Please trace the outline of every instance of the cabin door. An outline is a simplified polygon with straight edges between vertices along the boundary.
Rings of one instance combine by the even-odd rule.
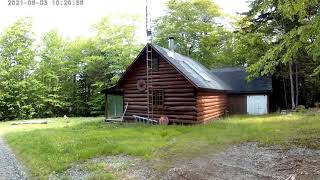
[[[268,113],[267,100],[267,95],[253,95],[251,96],[247,96],[247,113],[251,115],[259,115],[266,114]]]
[[[106,118],[113,118],[111,119],[117,118],[121,118],[121,117],[123,113],[123,95],[107,95],[107,115],[108,117]]]

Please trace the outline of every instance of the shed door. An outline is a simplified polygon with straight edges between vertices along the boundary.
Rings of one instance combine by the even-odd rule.
[[[268,95],[253,95],[251,96],[247,96],[247,113],[253,115],[259,115],[266,114],[268,113],[267,100]]]
[[[107,106],[108,118],[120,118],[122,116],[123,112],[123,96],[121,95],[107,95]]]

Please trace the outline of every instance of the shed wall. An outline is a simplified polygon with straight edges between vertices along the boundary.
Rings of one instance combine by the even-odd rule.
[[[230,115],[231,114],[246,114],[247,112],[247,96],[245,95],[228,95],[228,98],[227,109]]]

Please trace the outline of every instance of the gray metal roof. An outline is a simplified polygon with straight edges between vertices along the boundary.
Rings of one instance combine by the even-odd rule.
[[[248,77],[248,73],[246,71],[244,67],[238,67],[236,68],[227,68],[215,69],[211,70],[211,74],[216,76],[218,77],[226,83],[232,88],[231,92],[236,93],[260,93],[271,92],[272,90],[272,78],[270,77],[260,77],[256,78],[251,81],[247,81],[246,78]]]
[[[153,44],[154,49],[161,55],[165,57],[168,61],[190,81],[198,88],[216,90],[221,90],[226,91],[231,90],[231,87],[218,77],[213,74],[211,74],[209,70],[201,64],[198,62],[188,57],[182,55],[178,53],[173,52],[167,49]]]
[[[190,58],[182,55],[178,53],[173,52],[165,48],[152,44],[151,46],[172,65],[197,88],[204,89],[212,90],[227,91],[230,93],[264,93],[272,91],[272,81],[271,77],[262,77],[256,78],[249,82],[245,81],[248,75],[244,68],[226,68],[209,70],[197,61]],[[146,45],[133,63],[134,64],[144,51],[145,51]],[[118,83],[123,79],[126,73],[119,79]],[[127,70],[131,68],[132,63]]]

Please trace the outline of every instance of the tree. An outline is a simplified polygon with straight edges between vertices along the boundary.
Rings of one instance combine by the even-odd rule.
[[[113,86],[120,76],[132,62],[134,60],[142,46],[142,45],[138,43],[137,37],[135,33],[136,23],[140,19],[135,16],[127,17],[129,16],[122,16],[119,21],[123,23],[112,22],[110,18],[106,17],[93,26],[96,33],[95,42],[95,46],[91,48],[91,52],[95,52],[91,56],[87,57],[86,65],[84,69],[84,73],[86,77],[86,81],[89,86],[91,93],[88,103],[92,112],[101,112],[104,107],[104,97],[99,93],[102,89]]]
[[[178,0],[170,0],[166,3],[167,9],[165,15],[158,18],[155,22],[155,42],[160,45],[166,47],[167,45],[167,40],[168,36],[174,36],[176,43],[175,51],[198,60],[207,66],[216,66],[228,64],[233,64],[233,62],[228,59],[223,57],[227,55],[226,51],[221,53],[221,49],[230,51],[232,44],[228,44],[228,38],[232,38],[232,33],[225,30],[223,26],[216,21],[223,16],[218,6],[212,0],[192,0],[188,1]]]
[[[65,60],[65,48],[66,44],[63,39],[55,29],[45,34],[42,41],[42,45],[40,51],[40,59],[39,66],[35,73],[34,73],[38,80],[44,85],[44,89],[42,91],[42,107],[41,116],[51,117],[53,116],[62,115],[63,110],[67,107],[69,103],[64,97],[65,91],[63,91],[63,85],[66,79],[66,75],[68,74],[66,65]]]
[[[256,61],[247,62],[250,66],[247,70],[251,73],[251,78],[256,76],[265,75],[276,74],[280,72],[287,72],[290,80],[291,102],[293,110],[299,99],[299,79],[306,78],[308,77],[299,77],[298,65],[301,66],[306,63],[312,58],[318,62],[316,54],[314,50],[318,43],[312,43],[319,37],[319,31],[316,24],[319,24],[319,15],[318,10],[319,4],[317,1],[307,0],[296,2],[298,1],[287,0],[281,1],[273,0],[269,1],[265,0],[254,0],[251,5],[251,9],[246,15],[242,23],[241,32],[247,36],[260,35],[260,41],[267,45],[262,53],[261,58],[257,58]],[[251,47],[248,52],[254,54],[260,51],[261,46]],[[319,62],[312,71],[307,73],[309,75],[314,75],[318,74]],[[280,73],[285,76],[287,74]],[[288,67],[288,70],[283,69]]]
[[[94,25],[95,36],[91,38],[78,38],[68,43],[66,54],[68,64],[67,67],[70,67],[69,73],[72,72],[73,82],[73,89],[66,90],[66,92],[73,92],[68,96],[71,98],[69,102],[73,102],[72,108],[74,114],[86,116],[91,115],[95,115],[103,113],[104,103],[104,96],[99,92],[105,88],[110,87],[119,79],[119,77],[136,56],[141,47],[136,38],[135,31],[135,24],[136,18],[130,18],[126,17],[122,18],[123,24],[112,22],[109,17],[106,17]]]
[[[35,50],[33,45],[34,41],[32,31],[31,33],[32,21],[28,18],[21,18],[5,30],[4,34],[0,38],[0,119],[27,118],[33,117],[37,112],[39,95],[37,93],[42,86],[32,75],[35,67]]]

